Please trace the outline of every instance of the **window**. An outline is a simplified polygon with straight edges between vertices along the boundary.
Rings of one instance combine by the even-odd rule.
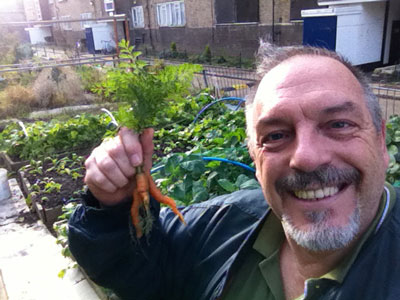
[[[141,6],[134,6],[136,7],[132,7],[132,21],[133,27],[139,28],[143,28],[144,26],[144,22],[143,7]]]
[[[255,22],[259,22],[259,0],[250,0],[246,1],[240,0],[215,0],[215,4],[216,20],[217,23],[236,23]]]
[[[157,4],[157,21],[159,26],[184,26],[186,22],[185,19],[185,9],[183,1],[176,1],[172,2],[169,2]]]
[[[42,20],[42,16],[41,11],[39,0],[36,0],[33,2],[36,14],[36,20]]]
[[[110,12],[115,10],[114,3],[114,1],[112,0],[104,0],[104,7],[106,12]]]
[[[62,30],[72,30],[72,27],[70,22],[66,22],[64,23],[60,23],[60,26]],[[71,18],[71,16],[67,15],[69,16],[60,16],[60,20],[70,20]]]
[[[92,13],[88,12],[90,13],[84,13],[80,14],[80,18],[83,19],[91,19],[92,17]],[[84,29],[86,25],[86,27],[91,27],[88,25],[95,23],[92,21],[82,21],[80,22],[81,24],[81,28]]]

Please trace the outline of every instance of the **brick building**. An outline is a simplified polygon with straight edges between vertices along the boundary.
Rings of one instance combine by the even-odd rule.
[[[85,21],[85,19],[90,19],[108,16],[104,10],[103,0],[47,0],[50,13],[52,20],[77,20],[82,19],[82,22],[69,22],[54,24],[53,27],[53,34],[56,44],[61,45],[66,45],[73,46],[77,41],[85,40],[85,26],[96,23],[92,21]]]
[[[272,41],[281,45],[302,44],[302,28],[301,13],[302,9],[318,7],[317,0],[250,0],[246,1],[234,0],[181,0],[177,1],[155,0],[136,0],[132,6],[130,2],[123,0],[115,0],[116,13],[125,13],[131,17],[131,36],[136,44],[144,44],[158,51],[169,48],[172,41],[177,44],[178,50],[190,53],[201,53],[207,43],[211,48],[213,53],[221,55],[241,55],[253,58],[260,38]]]
[[[301,13],[302,9],[318,7],[317,0],[182,0],[175,1],[163,0],[36,0],[24,0],[31,4],[31,9],[27,11],[27,16],[34,18],[41,15],[37,12],[38,2],[42,14],[49,16],[41,19],[69,20],[98,18],[118,14],[124,14],[128,16],[130,21],[130,38],[136,45],[145,45],[148,49],[159,51],[169,48],[171,43],[175,42],[179,51],[185,51],[189,53],[201,53],[208,44],[215,55],[241,55],[245,57],[252,57],[258,46],[258,42],[260,38],[272,41],[281,45],[298,44],[302,43],[302,26]],[[54,41],[59,45],[73,46],[77,41],[84,41],[87,37],[86,27],[90,27],[99,32],[100,22],[83,21],[58,23],[51,26]],[[119,26],[119,37],[124,36],[122,26]]]

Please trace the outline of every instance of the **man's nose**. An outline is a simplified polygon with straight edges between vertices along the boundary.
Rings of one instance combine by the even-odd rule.
[[[294,145],[293,151],[290,160],[290,166],[291,168],[307,172],[313,171],[319,167],[331,163],[333,149],[328,140],[323,136],[317,130],[309,128],[310,129],[306,129],[300,130],[296,133],[296,139]]]

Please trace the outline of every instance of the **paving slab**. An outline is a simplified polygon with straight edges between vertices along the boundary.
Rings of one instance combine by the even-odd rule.
[[[39,220],[30,224],[24,223],[21,216],[29,211],[22,193],[15,179],[10,179],[9,182],[12,194],[11,198],[0,201],[0,300],[70,300],[102,300],[96,293],[81,271],[77,268],[68,268],[75,264],[72,260],[61,255],[61,247],[56,244],[56,240]],[[63,279],[59,278],[58,273],[63,269],[68,269]]]

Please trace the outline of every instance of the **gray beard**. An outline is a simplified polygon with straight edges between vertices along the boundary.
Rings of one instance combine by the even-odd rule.
[[[356,236],[359,232],[360,228],[360,208],[357,206],[352,215],[350,216],[348,224],[341,226],[335,226],[329,225],[327,221],[328,221],[332,213],[328,210],[319,212],[307,212],[305,216],[311,222],[311,228],[304,230],[298,229],[293,223],[289,216],[282,214],[282,223],[284,231],[300,246],[308,250],[316,252],[337,250],[346,247]]]

